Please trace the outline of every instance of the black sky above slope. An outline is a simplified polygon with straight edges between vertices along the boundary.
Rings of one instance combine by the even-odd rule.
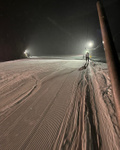
[[[32,55],[70,55],[83,54],[88,46],[86,45],[90,41],[94,41],[94,48],[102,42],[101,35],[98,17],[96,6],[96,0],[63,0],[23,0],[25,1],[19,0],[0,0],[0,18],[1,22],[0,27],[0,36],[1,34],[0,43],[0,60],[5,59],[7,60],[21,57],[25,49],[28,49]],[[103,4],[107,15],[112,34],[114,36],[116,49],[119,51],[120,49],[120,37],[119,35],[120,31],[119,26],[120,28],[120,4],[119,0],[104,0]]]

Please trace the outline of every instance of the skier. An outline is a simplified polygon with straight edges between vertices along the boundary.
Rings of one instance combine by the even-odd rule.
[[[87,52],[86,55],[86,62],[87,64],[87,60],[89,64],[89,52]]]

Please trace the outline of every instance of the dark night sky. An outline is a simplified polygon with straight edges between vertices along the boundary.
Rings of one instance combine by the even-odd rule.
[[[0,18],[1,22],[0,27],[0,36],[1,34],[0,43],[0,60],[6,60],[13,59],[21,57],[25,49],[29,49],[31,55],[72,55],[83,54],[87,45],[87,41],[94,41],[94,47],[101,43],[101,35],[98,17],[96,6],[96,0],[23,0],[0,0]],[[120,51],[120,19],[120,0],[104,0],[103,5],[104,6],[109,23],[112,34],[114,37],[115,44],[117,51]],[[102,47],[98,50],[103,52]],[[97,50],[93,52],[94,53],[99,52]]]

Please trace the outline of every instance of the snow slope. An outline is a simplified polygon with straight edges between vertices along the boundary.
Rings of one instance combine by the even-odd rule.
[[[119,150],[120,144],[120,133],[116,117],[114,102],[112,94],[111,84],[106,63],[91,62],[86,68],[84,60],[74,60],[44,59],[43,60],[37,59],[25,59],[23,60],[12,61],[0,63],[0,134],[0,150],[34,150],[59,150],[63,149],[68,150],[75,150],[79,149],[84,150]]]

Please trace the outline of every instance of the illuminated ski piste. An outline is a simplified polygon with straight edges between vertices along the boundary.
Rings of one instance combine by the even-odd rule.
[[[27,59],[5,62],[0,63],[0,150],[19,150],[17,149],[25,150],[63,150],[61,149],[70,150],[75,150],[79,149],[84,150],[95,150],[99,149],[104,150],[119,150],[120,146],[120,134],[116,117],[114,102],[112,92],[111,84],[106,63],[90,62],[87,68],[84,68],[85,60],[73,60],[51,59],[41,59]]]

